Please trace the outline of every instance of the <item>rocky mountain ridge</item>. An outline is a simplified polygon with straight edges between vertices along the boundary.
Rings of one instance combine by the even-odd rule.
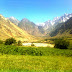
[[[56,27],[60,27],[61,25],[60,24],[65,22],[68,20],[72,17],[72,13],[71,14],[66,14],[66,13],[63,16],[60,16],[60,17],[56,17],[53,20],[49,20],[43,23],[42,23],[43,25],[41,25],[39,24],[39,25],[36,25],[36,24],[30,21],[28,19],[24,18],[24,19],[22,19],[21,21],[18,21],[18,23],[16,25],[18,25],[22,29],[28,32],[30,34],[35,36],[45,36],[46,34],[48,34],[53,31],[53,30],[56,29]],[[15,21],[15,22],[12,22],[15,23],[17,20],[14,17],[11,18],[13,21]],[[10,20],[11,21],[11,20]],[[16,21],[15,20],[16,20]]]
[[[71,14],[67,14],[65,13],[64,15],[59,17],[55,17],[53,20],[49,20],[43,23],[45,23],[44,27],[43,25],[44,30],[48,30],[48,28],[53,27],[55,27],[57,24],[65,22],[72,17],[72,12]]]
[[[36,36],[43,36],[44,32],[44,30],[36,25],[36,24],[32,22],[25,18],[24,18],[20,21],[19,22],[16,18],[12,17],[8,19],[10,20],[10,21],[17,25],[19,25],[17,26],[21,28],[21,29],[26,31],[30,34]],[[39,28],[40,28],[40,29],[39,30]],[[42,31],[41,32],[41,30],[42,30]]]

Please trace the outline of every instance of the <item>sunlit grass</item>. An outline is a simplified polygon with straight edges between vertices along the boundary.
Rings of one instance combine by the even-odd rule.
[[[42,71],[30,70],[0,70],[0,72],[72,72],[72,70],[64,70],[66,71],[60,70],[50,70],[44,71],[40,70]]]
[[[72,70],[72,57],[58,56],[31,56],[17,55],[0,55],[0,69],[3,70],[15,70],[19,69],[20,70],[27,70],[31,71],[32,70],[41,71],[54,70],[64,70],[62,71],[67,70]]]

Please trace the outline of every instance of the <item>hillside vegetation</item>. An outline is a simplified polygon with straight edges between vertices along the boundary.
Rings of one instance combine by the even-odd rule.
[[[35,37],[29,34],[25,31],[21,29],[10,21],[5,18],[1,15],[0,16],[0,39],[4,40],[11,37],[15,38],[16,40],[27,41],[35,41],[37,39]]]

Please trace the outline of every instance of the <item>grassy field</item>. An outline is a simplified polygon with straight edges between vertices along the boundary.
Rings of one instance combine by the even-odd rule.
[[[3,70],[25,70],[32,71],[33,70],[39,72],[37,71],[42,71],[55,70],[53,71],[57,70],[62,71],[69,70],[67,71],[72,70],[72,57],[58,56],[31,56],[17,55],[0,55],[0,69]]]
[[[72,72],[72,50],[65,49],[67,50],[61,49],[63,50],[58,49],[45,47],[46,48],[40,47],[24,47],[12,46],[0,45],[0,72]]]

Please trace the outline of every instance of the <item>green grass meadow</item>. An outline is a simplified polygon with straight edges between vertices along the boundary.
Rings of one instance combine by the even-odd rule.
[[[17,46],[5,45],[0,45],[0,72],[72,72],[72,50],[66,49],[67,50],[63,49],[62,50],[60,49],[52,48],[44,47],[46,48],[42,47],[21,47]]]
[[[0,55],[0,69],[3,70],[22,70],[33,71],[31,70],[38,71],[45,71],[52,70],[56,71],[57,70],[61,71],[70,70],[68,71],[72,70],[72,57],[57,56],[31,56],[17,55]]]

